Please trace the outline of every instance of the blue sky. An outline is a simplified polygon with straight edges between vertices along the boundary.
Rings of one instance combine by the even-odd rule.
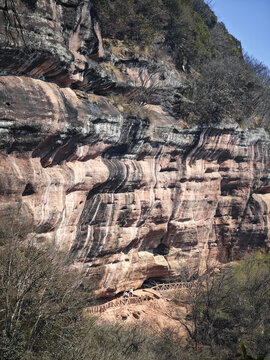
[[[261,61],[270,68],[270,0],[212,0],[211,7],[217,16],[219,21],[223,22],[230,33],[241,41],[243,49],[250,55]]]

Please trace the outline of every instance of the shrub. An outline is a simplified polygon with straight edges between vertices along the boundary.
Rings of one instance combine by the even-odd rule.
[[[245,343],[252,353],[264,355],[270,352],[270,322],[269,309],[270,303],[269,299],[270,283],[270,257],[266,254],[256,253],[248,256],[237,264],[218,273],[210,271],[199,279],[199,281],[190,289],[191,309],[188,322],[189,334],[192,340],[206,346],[210,347],[212,354],[218,354],[222,349],[230,352],[231,356],[237,353],[239,342]]]
[[[203,1],[181,0],[128,0],[124,2],[120,0],[93,0],[92,3],[99,17],[102,27],[103,36],[109,38],[115,38],[121,40],[135,40],[139,42],[143,45],[152,44],[158,39],[159,44],[164,38],[163,45],[169,48],[179,68],[186,64],[198,65],[206,59],[212,58],[212,50],[210,30],[216,23],[216,18],[208,6]]]
[[[270,88],[256,73],[250,64],[245,63],[244,61],[233,56],[234,57],[217,58],[203,65],[201,69],[201,74],[193,89],[191,98],[194,102],[193,108],[189,109],[199,121],[207,123],[212,122],[217,122],[228,117],[233,118],[244,126],[250,127],[263,126],[267,127],[270,115],[270,106],[268,101],[270,94]]]
[[[235,57],[235,56],[241,59],[243,59],[242,48],[240,41],[239,41],[231,35],[230,35],[225,26],[223,23],[217,23],[211,30],[211,37],[213,48],[213,55],[216,57]]]
[[[34,241],[26,240],[26,235],[15,231],[12,237],[8,236],[2,231],[0,253],[0,307],[1,311],[0,330],[0,358],[12,360],[19,359],[46,358],[61,359],[65,358],[70,354],[76,354],[80,349],[79,339],[82,335],[84,324],[82,313],[82,308],[85,304],[86,298],[82,292],[79,293],[80,277],[68,269],[70,264],[62,254],[57,253],[56,249],[48,247],[41,249],[36,246]]]
[[[113,1],[111,0],[93,0],[92,2],[101,22],[103,35],[108,38],[115,38],[121,40],[136,40],[146,44],[151,43],[157,34],[158,31],[161,30],[164,19],[164,15],[161,10],[158,4],[158,0],[137,0],[139,1],[129,0],[124,1],[118,0]]]
[[[217,18],[216,16],[210,8],[208,4],[207,4],[202,0],[193,0],[192,4],[194,11],[198,13],[201,17],[204,22],[208,27],[210,29],[212,29],[217,23]]]

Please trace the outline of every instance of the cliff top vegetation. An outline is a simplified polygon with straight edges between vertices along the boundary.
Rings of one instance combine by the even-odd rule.
[[[120,40],[124,42],[135,41],[143,48],[152,48],[152,54],[158,54],[159,59],[165,53],[170,56],[179,71],[188,74],[188,89],[182,94],[187,101],[180,101],[175,104],[172,111],[172,115],[185,121],[189,124],[208,123],[218,122],[227,118],[234,118],[241,126],[249,128],[261,126],[269,129],[270,106],[268,101],[270,94],[270,73],[265,65],[243,53],[241,43],[228,32],[224,24],[219,22],[208,4],[203,0],[128,0],[124,2],[120,0],[92,0],[93,4],[101,24],[103,37]]]

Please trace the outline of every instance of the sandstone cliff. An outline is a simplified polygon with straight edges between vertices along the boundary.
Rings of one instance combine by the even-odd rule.
[[[270,232],[270,159],[270,136],[264,129],[242,130],[232,119],[216,125],[185,128],[169,113],[177,98],[183,96],[186,74],[176,71],[171,63],[140,56],[116,56],[108,45],[104,48],[98,24],[89,1],[4,1],[0,2],[0,71],[0,144],[1,152],[0,195],[0,215],[2,220],[14,216],[22,222],[31,225],[31,231],[39,243],[50,241],[63,250],[73,252],[75,266],[83,269],[90,282],[97,282],[100,295],[112,294],[130,287],[138,288],[149,278],[176,278],[183,267],[204,269],[206,261],[230,261],[255,248],[269,248]],[[150,76],[155,88],[150,105],[128,111],[116,102],[108,95],[133,93]]]

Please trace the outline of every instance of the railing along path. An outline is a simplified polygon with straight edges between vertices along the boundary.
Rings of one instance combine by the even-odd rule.
[[[168,283],[158,284],[151,288],[152,289],[154,290],[162,293],[163,292],[180,289],[187,288],[189,288],[193,285],[189,282],[177,282],[175,283]]]
[[[93,306],[87,308],[87,312],[92,314],[105,312],[107,309],[112,308],[120,307],[125,305],[142,303],[153,299],[153,296],[151,296],[147,294],[148,295],[139,296],[135,296],[124,299],[125,298],[117,299],[113,300],[101,305]],[[154,287],[150,288],[149,289],[149,290],[153,290],[161,293],[164,292],[179,289],[188,288],[192,286],[191,283],[185,282],[179,282],[177,283],[167,283],[155,285]]]
[[[92,313],[101,313],[105,311],[110,308],[121,307],[119,306],[131,304],[140,303],[151,300],[152,298],[151,296],[147,295],[143,296],[135,297],[130,297],[126,299],[119,299],[108,302],[104,304],[91,307],[90,306],[87,310],[87,312]]]

